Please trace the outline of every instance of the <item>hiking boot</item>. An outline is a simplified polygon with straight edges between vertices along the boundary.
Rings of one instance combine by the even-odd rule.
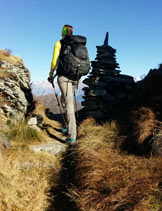
[[[76,141],[75,137],[74,139],[67,138],[65,141],[65,143],[75,143]]]
[[[68,129],[64,128],[62,128],[62,133],[67,133]]]

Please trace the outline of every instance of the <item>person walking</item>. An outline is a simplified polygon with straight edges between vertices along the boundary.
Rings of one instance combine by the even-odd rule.
[[[66,113],[67,127],[68,138],[64,141],[67,143],[75,143],[76,141],[77,134],[76,121],[74,105],[73,98],[74,91],[77,87],[79,78],[70,75],[65,73],[63,70],[62,63],[63,56],[63,51],[65,43],[65,39],[66,35],[70,40],[70,37],[73,33],[73,27],[69,25],[64,25],[62,31],[62,39],[56,42],[55,46],[54,47],[53,56],[51,64],[51,68],[49,74],[48,80],[51,84],[53,81],[53,76],[56,68],[57,66],[57,73],[58,77],[57,79],[58,85],[61,91],[61,101]]]

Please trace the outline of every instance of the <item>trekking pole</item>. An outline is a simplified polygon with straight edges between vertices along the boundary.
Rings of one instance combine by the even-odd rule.
[[[67,125],[63,112],[61,106],[58,96],[58,94],[56,92],[55,87],[53,82],[55,77],[56,77],[56,74],[53,78],[52,82],[51,83],[53,87],[55,96],[57,100],[58,106],[59,106],[60,112],[62,116],[63,121],[67,130],[67,127],[68,129]]]
[[[76,116],[78,120],[78,111],[77,107],[76,94],[74,90],[74,92],[75,103],[76,111]]]

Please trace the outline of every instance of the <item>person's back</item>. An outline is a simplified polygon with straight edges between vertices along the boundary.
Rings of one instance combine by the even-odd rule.
[[[67,77],[67,76],[64,72],[61,65],[61,59],[60,55],[62,54],[64,40],[65,36],[69,35],[70,37],[73,33],[73,27],[69,25],[64,25],[63,29],[62,30],[62,40],[56,42],[54,49],[53,56],[51,64],[51,69],[49,74],[48,81],[51,82],[53,81],[53,74],[56,68],[56,67],[58,63],[58,79],[57,79],[59,87],[61,91],[61,101],[63,102],[66,114],[67,124],[67,128],[68,138],[64,141],[67,143],[74,143],[76,140],[77,133],[76,126],[76,121],[74,108],[73,95],[75,88],[77,88],[78,82],[78,81],[73,78],[69,79],[71,77]]]
[[[60,41],[62,46],[59,58],[58,71],[57,69],[58,75],[63,75],[70,79],[75,80],[79,80],[82,76],[87,75],[90,69],[90,62],[88,52],[86,45],[86,37],[78,35],[67,35]]]
[[[70,37],[73,33],[73,27],[69,25],[64,25],[62,31],[62,39],[56,42],[54,47],[53,56],[51,64],[51,69],[50,71],[48,80],[53,77],[54,70],[55,70],[58,63],[59,57],[61,52],[62,46],[62,41],[65,37],[65,36],[69,35]]]

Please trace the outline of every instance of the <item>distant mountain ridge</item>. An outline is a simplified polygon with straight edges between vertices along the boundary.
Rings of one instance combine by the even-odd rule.
[[[42,96],[47,95],[54,94],[54,91],[52,85],[47,81],[32,81],[30,85],[32,92],[33,95],[39,97],[37,96]],[[78,88],[75,92],[76,92],[76,97],[78,102],[81,102],[83,100],[82,97],[84,95],[84,91],[83,93],[82,88],[86,86],[87,85],[85,85],[81,82],[80,81]],[[54,83],[57,94],[60,95],[60,90],[56,81],[54,82],[56,83]]]
[[[34,96],[38,96],[54,94],[54,91],[51,84],[47,81],[32,81],[30,85],[32,90],[32,92]],[[82,102],[83,98],[82,98],[84,95],[84,91],[82,91],[82,87],[83,88],[87,85],[85,85],[81,82],[79,85],[78,89],[76,89],[76,97],[78,102]],[[146,75],[144,73],[143,75],[135,77],[134,76],[134,81],[136,82],[142,80],[143,80]],[[55,86],[57,94],[60,95],[60,91],[57,83],[55,80]]]
[[[53,95],[55,94],[47,94],[49,95],[34,96],[34,100],[35,100],[40,103],[44,105],[46,107],[44,108],[49,108],[50,111],[54,113],[58,113],[56,114],[60,113],[60,108],[59,108],[57,100],[55,96]],[[82,108],[81,103],[77,101],[77,107],[75,103],[75,111],[76,109],[79,110]],[[58,97],[59,99],[59,103],[60,101],[60,97]],[[61,110],[64,111],[64,109]]]
[[[53,89],[51,84],[47,81],[34,81],[30,84],[32,91],[33,95],[38,96],[51,94],[53,93]],[[57,83],[55,82],[56,91],[58,92],[59,91]]]
[[[134,81],[137,82],[144,79],[146,75],[147,74],[142,74],[144,75],[134,77]]]

